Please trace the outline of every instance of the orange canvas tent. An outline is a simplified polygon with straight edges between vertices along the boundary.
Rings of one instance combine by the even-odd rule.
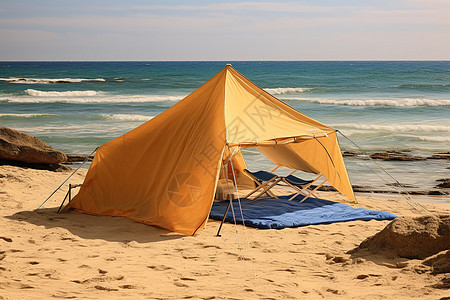
[[[256,147],[276,165],[318,174],[322,173],[335,188],[350,199],[355,200],[338,144],[335,130],[306,116],[272,96],[251,82],[228,64],[223,70],[181,101],[149,121],[129,132],[99,147],[90,167],[79,193],[69,205],[79,211],[91,214],[127,217],[135,221],[157,226],[188,235],[193,235],[206,224],[213,200],[224,156],[229,157],[242,168],[244,163],[239,149],[246,147]]]

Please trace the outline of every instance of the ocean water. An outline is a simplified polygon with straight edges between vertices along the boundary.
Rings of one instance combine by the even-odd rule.
[[[437,153],[450,151],[450,61],[426,61],[371,62],[345,61],[271,62],[0,62],[0,126],[6,126],[29,133],[47,142],[55,148],[70,154],[90,154],[92,150],[149,120],[173,105],[200,86],[230,63],[240,72],[259,86],[286,103],[305,114],[325,124],[337,129],[356,144],[340,136],[341,149],[361,154],[353,157],[344,157],[352,184],[367,186],[377,189],[392,189],[391,183],[397,181],[409,185],[408,190],[430,190],[437,184],[436,179],[450,177],[450,161],[434,160],[403,162],[370,161],[366,154],[382,151],[405,151],[413,155],[428,156]],[[271,169],[271,163],[254,148],[243,151],[250,169]]]

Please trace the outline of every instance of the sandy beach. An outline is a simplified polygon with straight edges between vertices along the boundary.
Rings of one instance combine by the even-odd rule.
[[[222,229],[222,237],[214,237],[220,222],[212,221],[195,237],[182,235],[117,217],[98,217],[72,211],[60,214],[56,211],[66,192],[68,183],[82,183],[86,170],[76,173],[40,210],[35,210],[45,199],[72,171],[55,172],[4,165],[0,168],[0,299],[33,299],[66,298],[95,299],[103,298],[152,299],[317,299],[325,298],[348,299],[370,298],[375,299],[448,299],[449,289],[438,288],[446,274],[431,275],[421,261],[401,258],[387,258],[377,254],[361,256],[346,254],[365,239],[383,229],[390,221],[356,221],[279,230],[260,230],[227,224]],[[424,214],[413,209],[402,197],[385,195],[358,194],[359,207],[387,211],[402,216],[419,216]],[[450,214],[450,203],[422,203],[429,213]],[[319,196],[331,200],[343,199],[340,195],[330,192],[321,192]]]

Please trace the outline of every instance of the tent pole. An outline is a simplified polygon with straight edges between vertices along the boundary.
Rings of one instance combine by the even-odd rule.
[[[229,209],[232,203],[232,199],[230,191],[227,192],[229,192],[229,202],[228,204],[225,212],[220,225],[217,232],[216,237],[221,237],[220,232],[224,222]],[[222,159],[222,167],[223,173],[227,182],[227,186],[228,190],[229,190],[228,183],[228,170],[225,170],[225,166]],[[230,154],[229,152],[229,156],[230,158]]]
[[[243,212],[241,204],[239,192],[237,182],[235,175],[235,172],[232,160],[230,155],[230,163],[232,171],[233,177],[235,184],[235,186],[237,197],[238,202],[243,225],[245,229],[245,222],[243,214]],[[227,144],[228,149],[229,153],[231,153],[229,145]]]
[[[221,237],[220,233],[222,226],[224,222],[229,209],[231,205],[231,197],[230,200],[228,204],[225,212],[220,225],[218,229],[218,231],[216,235],[216,237]]]
[[[70,192],[70,184],[69,186],[69,190],[66,194],[66,195],[61,204],[57,212],[59,214],[62,208],[65,201],[68,197]]]
[[[99,147],[98,147],[94,149],[86,158],[75,171],[66,178],[61,185],[52,192],[47,198],[37,209],[40,209],[55,193],[63,186],[65,182],[71,178],[81,167],[89,158],[94,152],[96,152]]]

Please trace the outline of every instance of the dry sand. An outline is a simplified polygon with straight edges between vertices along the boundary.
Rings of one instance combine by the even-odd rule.
[[[123,298],[128,299],[361,299],[441,299],[450,296],[450,290],[434,288],[449,274],[430,275],[419,260],[391,259],[378,255],[370,255],[360,258],[345,254],[368,237],[383,229],[390,221],[356,221],[279,230],[260,230],[225,224],[222,230],[222,237],[214,237],[220,222],[212,221],[195,237],[181,235],[121,218],[92,216],[73,211],[62,214],[55,213],[67,190],[67,185],[46,203],[43,209],[34,211],[43,201],[71,172],[55,172],[0,165],[0,299],[39,299],[58,298],[105,299]],[[388,211],[401,216],[421,216],[399,196],[359,194],[360,207]],[[450,204],[422,203],[429,211],[436,213],[450,213]],[[87,171],[83,170],[70,179],[68,183],[81,183]],[[335,200],[341,196],[328,192],[319,194],[324,199]]]

